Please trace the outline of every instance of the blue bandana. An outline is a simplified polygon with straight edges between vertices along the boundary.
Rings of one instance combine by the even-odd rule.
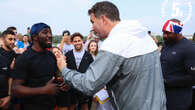
[[[51,27],[44,23],[36,23],[38,24],[34,24],[31,28],[30,33],[31,38],[33,35],[38,35],[38,34],[42,29],[46,28],[50,28]]]

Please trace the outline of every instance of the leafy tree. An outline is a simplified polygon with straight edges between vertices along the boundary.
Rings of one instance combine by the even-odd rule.
[[[163,37],[159,35],[156,36],[156,37],[158,40],[158,42],[164,42]]]

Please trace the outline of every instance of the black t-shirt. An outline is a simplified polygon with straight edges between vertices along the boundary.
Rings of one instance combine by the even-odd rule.
[[[9,51],[4,50],[1,46],[0,48],[0,53],[1,57],[0,62],[1,69],[0,71],[1,71],[0,75],[1,73],[0,78],[0,98],[1,96],[4,97],[8,95],[8,78],[10,77],[10,73],[12,72],[10,69],[10,65],[15,57],[16,57],[16,54],[13,50]]]
[[[13,50],[9,51],[7,51],[0,47],[0,53],[1,55],[6,57],[9,63],[9,65],[12,63],[13,59],[17,56],[15,52]]]
[[[40,87],[45,85],[55,74],[57,70],[57,64],[55,56],[49,51],[45,50],[44,52],[40,53],[35,51],[31,48],[30,48],[21,55],[16,58],[13,75],[12,75],[14,79],[25,80],[24,85],[30,87]],[[55,106],[55,97],[51,95],[38,95],[34,96],[29,96],[24,98],[24,103],[33,104],[44,105],[51,106]]]
[[[0,54],[0,98],[4,97],[8,95],[8,85],[9,71],[9,66],[7,58],[5,57]]]
[[[185,38],[183,38],[174,45],[167,45],[163,46],[161,53],[161,62],[163,74],[165,81],[165,87],[167,88],[172,87],[170,88],[186,87],[191,88],[195,81],[195,47],[192,42],[188,40]]]

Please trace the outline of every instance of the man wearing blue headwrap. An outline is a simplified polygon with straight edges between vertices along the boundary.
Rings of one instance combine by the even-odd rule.
[[[192,85],[195,84],[195,47],[194,47],[192,42],[182,36],[181,32],[182,30],[182,25],[179,20],[175,19],[172,19],[167,21],[164,25],[162,30],[163,32],[163,38],[165,42],[165,46],[163,46],[161,53],[161,62],[164,79],[166,95],[167,99],[167,110],[188,110],[190,105],[192,102]]]
[[[46,48],[50,48],[52,45],[52,33],[50,28],[47,24],[41,23],[37,23],[37,24],[32,25],[30,34],[33,42],[31,47],[20,56],[16,59],[15,64],[14,70],[13,77],[14,78],[12,92],[13,90],[13,95],[24,98],[24,110],[52,110],[55,106],[55,96],[57,88],[55,84],[53,83],[54,79],[55,78],[53,78],[57,70],[56,58],[55,57],[51,52],[46,49]]]

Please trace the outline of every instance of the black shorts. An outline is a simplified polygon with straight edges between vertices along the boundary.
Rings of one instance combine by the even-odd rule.
[[[82,105],[83,104],[88,104],[90,100],[91,97],[88,96],[79,91],[76,91],[77,98],[78,104]]]
[[[51,107],[47,105],[43,105],[29,104],[24,104],[23,106],[23,110],[54,110],[54,107]]]
[[[56,102],[57,106],[62,107],[67,107],[73,104],[77,104],[77,99],[75,93],[76,92],[72,89],[66,92],[61,91],[57,94],[56,98]]]

